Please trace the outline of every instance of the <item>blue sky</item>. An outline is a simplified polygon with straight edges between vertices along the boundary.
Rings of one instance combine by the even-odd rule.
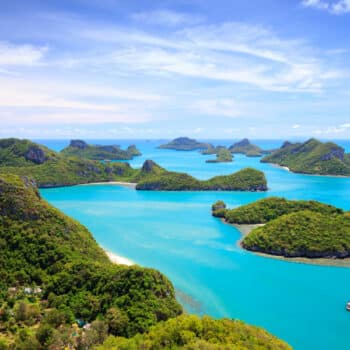
[[[180,0],[176,1],[162,0],[54,0],[14,0],[10,1],[0,0],[0,93],[1,137],[56,138],[169,138],[184,135],[200,138],[301,138],[312,137],[341,139],[350,138],[350,0]]]

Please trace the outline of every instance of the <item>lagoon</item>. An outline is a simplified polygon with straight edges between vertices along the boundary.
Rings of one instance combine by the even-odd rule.
[[[309,265],[267,258],[242,250],[237,243],[241,236],[236,229],[211,216],[211,203],[222,198],[231,208],[272,195],[284,196],[290,199],[314,199],[350,210],[350,179],[292,174],[285,170],[266,164],[259,163],[259,159],[236,155],[233,163],[204,163],[210,156],[203,156],[196,152],[181,152],[157,149],[158,141],[134,141],[113,142],[124,146],[134,142],[144,155],[129,162],[134,166],[140,166],[145,159],[152,159],[169,170],[184,171],[202,179],[217,175],[231,173],[249,165],[265,171],[270,190],[266,193],[218,192],[142,192],[129,188],[107,184],[98,186],[89,185],[41,190],[42,195],[51,203],[88,227],[99,244],[108,250],[144,266],[157,268],[170,278],[178,292],[178,297],[188,311],[212,316],[237,318],[252,324],[261,326],[290,343],[296,350],[323,349],[344,349],[348,347],[348,330],[350,326],[350,313],[345,312],[345,304],[350,298],[350,268]],[[267,148],[278,147],[283,141],[257,141],[260,146]],[[40,141],[51,147],[57,149],[64,147],[69,141],[51,142]],[[228,141],[217,141],[214,143],[228,145]],[[339,143],[349,149],[350,143]],[[105,140],[98,143],[111,143]]]

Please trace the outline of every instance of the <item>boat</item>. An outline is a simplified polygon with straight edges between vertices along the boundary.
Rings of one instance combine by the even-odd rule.
[[[349,311],[350,311],[350,302],[347,302],[346,306],[346,310]]]

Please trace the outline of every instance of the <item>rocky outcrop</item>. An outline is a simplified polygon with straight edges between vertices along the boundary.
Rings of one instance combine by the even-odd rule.
[[[321,158],[322,161],[327,161],[332,159],[333,158],[337,158],[341,160],[342,162],[344,159],[344,153],[345,155],[344,149],[339,147],[334,147],[336,148],[331,149],[329,153],[323,155]]]
[[[85,149],[89,146],[88,145],[85,141],[81,140],[71,140],[70,143],[70,147],[74,147],[80,149]]]
[[[142,172],[147,173],[151,173],[157,165],[153,160],[146,160],[143,164],[142,168],[141,169]]]
[[[25,159],[32,162],[36,164],[43,164],[46,160],[47,162],[48,158],[45,153],[44,150],[39,147],[34,145],[35,146],[30,146],[27,151],[24,155]]]

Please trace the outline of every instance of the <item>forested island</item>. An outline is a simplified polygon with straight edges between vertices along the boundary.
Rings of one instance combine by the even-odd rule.
[[[276,150],[262,159],[260,162],[276,164],[280,166],[287,167],[290,171],[298,173],[324,175],[350,176],[350,155],[345,153],[343,148],[332,142],[321,142],[315,139],[311,139],[303,143],[295,143],[285,142],[280,149]]]
[[[0,143],[0,172],[33,177],[40,188],[54,187],[99,182],[118,181],[136,183],[136,190],[207,190],[250,191],[267,191],[267,185],[264,173],[254,169],[244,169],[234,174],[215,177],[205,181],[198,180],[187,174],[168,171],[150,160],[145,161],[141,169],[134,169],[126,162],[104,162],[69,156],[51,150],[46,147],[28,140],[10,139],[2,139]]]
[[[137,149],[135,145],[128,146],[126,150],[122,150],[118,145],[93,145],[89,144],[82,140],[71,140],[69,146],[63,149],[61,152],[62,155],[73,157],[78,157],[93,160],[129,160],[136,156],[140,156],[141,152]]]
[[[213,163],[228,162],[232,162],[233,160],[233,156],[231,152],[227,149],[225,148],[221,148],[215,153],[216,155],[216,159],[209,159],[205,161],[208,163]]]
[[[42,199],[32,179],[9,174],[0,174],[0,276],[0,348],[13,350],[42,349],[94,349],[101,344],[100,349],[219,349],[228,346],[234,346],[244,350],[268,348],[272,350],[291,349],[288,345],[261,329],[233,320],[214,320],[209,317],[200,318],[182,314],[182,307],[176,302],[174,289],[170,281],[158,271],[137,266],[127,267],[111,263],[105,253],[97,244],[88,230],[76,221],[65,215]]]
[[[249,157],[259,157],[263,155],[263,154],[267,152],[263,150],[258,146],[253,144],[247,139],[245,138],[240,141],[233,144],[228,148],[231,153],[243,154]]]
[[[228,223],[239,225],[259,225],[260,227],[252,226],[252,230],[242,239],[242,246],[246,249],[262,253],[287,257],[318,258],[341,259],[350,257],[350,213],[335,207],[315,201],[295,201],[276,197],[272,197],[233,209],[227,209],[225,203],[217,202],[212,207],[212,215],[223,218]]]
[[[207,143],[198,142],[197,140],[186,137],[180,137],[173,140],[168,143],[158,146],[158,148],[165,149],[170,149],[180,151],[186,151],[203,150],[213,146],[211,144]]]

